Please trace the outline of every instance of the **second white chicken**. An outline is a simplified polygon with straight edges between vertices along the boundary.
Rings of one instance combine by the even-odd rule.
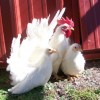
[[[62,62],[61,69],[64,73],[66,75],[78,76],[78,75],[84,71],[85,64],[85,60],[81,52],[82,50],[80,45],[76,43],[73,44],[68,47],[70,48],[68,48],[66,53]]]
[[[60,65],[65,54],[66,50],[69,45],[69,38],[68,38],[71,34],[71,30],[73,29],[74,25],[73,21],[68,18],[64,19],[63,17],[62,19],[58,20],[58,25],[59,25],[56,29],[54,34],[51,39],[49,43],[49,45],[57,51],[57,53],[51,55],[51,56],[53,63],[53,74],[57,80],[58,78],[59,80],[60,76],[59,78],[57,74],[60,66]]]

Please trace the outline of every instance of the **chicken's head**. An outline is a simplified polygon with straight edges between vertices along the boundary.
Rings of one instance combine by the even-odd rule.
[[[78,43],[73,43],[75,44],[71,44],[73,45],[71,46],[73,51],[75,52],[79,51],[82,52],[81,44],[80,46]]]
[[[67,16],[66,19],[62,17],[60,20],[57,20],[57,24],[61,26],[62,31],[65,35],[67,38],[71,35],[71,30],[74,30],[73,26],[74,28],[74,23],[71,18],[70,20]]]
[[[49,54],[56,53],[56,50],[50,47],[49,47],[47,48],[46,49],[46,54],[51,55]]]

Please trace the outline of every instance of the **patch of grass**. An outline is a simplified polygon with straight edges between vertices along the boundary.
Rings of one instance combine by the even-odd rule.
[[[73,87],[69,85],[67,85],[66,90],[66,92],[69,98],[73,100],[99,100],[100,98],[100,89],[95,89],[97,90],[91,89],[89,89],[77,90]]]
[[[54,100],[56,97],[56,92],[54,88],[54,84],[50,82],[49,82],[44,86],[45,96],[45,100]]]
[[[0,100],[6,100],[7,98],[7,92],[4,90],[0,89]]]
[[[0,88],[0,100],[44,100],[44,94],[43,87],[40,87],[36,88],[29,92],[24,94],[18,95],[12,95],[7,92],[7,90],[2,90],[4,89],[1,90]]]
[[[94,93],[100,95],[100,89],[97,89],[93,92],[96,92]]]
[[[43,87],[39,87],[37,88],[36,88],[29,92],[24,94],[18,95],[11,95],[11,94],[7,97],[10,98],[6,100],[44,100],[44,94]]]

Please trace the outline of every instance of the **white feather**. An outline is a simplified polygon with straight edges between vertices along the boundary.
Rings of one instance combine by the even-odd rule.
[[[51,22],[49,26],[52,30],[56,27],[57,23],[57,21],[59,18],[60,20],[65,11],[65,9],[64,7],[61,11],[61,13],[59,9]]]
[[[16,61],[19,51],[20,45],[21,33],[20,35],[19,33],[17,38],[13,38],[11,46],[11,49],[10,58],[7,59],[7,63],[9,64],[7,68],[7,71],[10,71],[11,68],[9,67],[11,67],[10,64],[15,61]]]

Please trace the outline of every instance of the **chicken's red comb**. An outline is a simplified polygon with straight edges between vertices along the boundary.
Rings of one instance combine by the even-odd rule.
[[[66,19],[62,17],[60,20],[57,20],[57,24],[59,25],[63,24],[67,24],[71,26],[72,27],[74,27],[74,23],[71,18],[70,20],[67,16]]]

